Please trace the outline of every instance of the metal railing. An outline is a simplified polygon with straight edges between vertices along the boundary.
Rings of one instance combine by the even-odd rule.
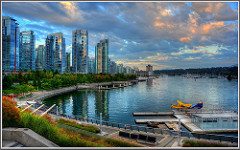
[[[142,132],[155,134],[162,135],[178,136],[178,133],[180,132],[180,135],[183,137],[194,138],[201,139],[214,140],[221,141],[219,142],[225,141],[233,143],[238,143],[238,137],[230,136],[219,135],[213,134],[199,133],[195,133],[184,131],[173,131],[173,130],[157,128],[142,126],[133,125],[120,123],[113,122],[107,121],[102,121],[102,125],[108,126],[111,127],[115,127],[121,129],[129,129],[127,130]],[[63,117],[70,119],[79,120],[77,121],[82,121],[98,125],[100,125],[100,120],[89,118],[83,118],[79,116],[76,116],[64,114],[58,114],[60,116]],[[55,112],[57,112],[56,108],[53,109],[48,112],[49,113],[55,115],[58,113]],[[40,110],[45,111],[50,107],[45,106],[41,108],[40,109]],[[42,105],[41,104],[35,103],[33,107],[37,108]]]

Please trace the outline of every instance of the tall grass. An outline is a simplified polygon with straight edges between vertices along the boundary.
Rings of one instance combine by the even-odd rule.
[[[20,122],[19,123],[20,126],[23,127],[32,129],[32,130],[41,135],[50,140],[53,140],[57,138],[58,128],[53,124],[52,124],[49,122],[44,118],[40,118],[39,116],[33,115],[28,112],[24,112],[20,114],[22,117]]]
[[[95,133],[100,133],[100,129],[99,129],[96,127],[88,125],[84,125],[78,124],[78,123],[74,121],[70,121],[65,119],[61,119],[56,122],[60,123],[65,124],[70,126],[78,128],[84,130]]]
[[[59,126],[47,120],[47,118],[40,118],[39,116],[30,114],[30,112],[22,112],[21,115],[21,119],[19,123],[20,127],[30,128],[31,129],[37,133],[48,139],[53,142],[62,147],[118,147],[122,146],[127,147],[136,147],[137,145],[111,139],[107,139],[102,137],[81,131],[76,130]]]

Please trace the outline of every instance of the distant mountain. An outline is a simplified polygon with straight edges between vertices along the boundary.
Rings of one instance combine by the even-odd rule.
[[[231,67],[238,67],[238,64],[233,64],[235,65],[228,66]]]

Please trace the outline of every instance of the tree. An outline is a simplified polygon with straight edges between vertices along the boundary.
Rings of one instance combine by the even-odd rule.
[[[3,86],[4,90],[6,87],[6,89],[11,87],[13,83],[13,79],[12,81],[11,77],[7,76],[5,76],[2,81]]]

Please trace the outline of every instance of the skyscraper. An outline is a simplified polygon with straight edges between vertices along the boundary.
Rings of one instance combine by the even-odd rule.
[[[94,66],[94,58],[90,58],[92,59],[88,58],[88,73],[95,73]]]
[[[66,53],[66,71],[70,71],[70,53]]]
[[[62,33],[60,32],[58,33],[49,34],[46,39],[46,51],[45,55],[46,61],[45,60],[46,66],[46,70],[50,70],[52,69],[57,70],[61,73],[64,73],[66,69],[65,51],[65,38],[64,38]]]
[[[73,71],[77,73],[84,73],[84,74],[88,73],[88,31],[80,30],[73,30],[72,33],[72,61]]]
[[[112,74],[116,74],[117,72],[117,66],[115,62],[114,61],[110,61],[110,73]]]
[[[123,64],[119,64],[117,67],[117,73],[123,73],[124,72],[123,68]]]
[[[45,46],[43,45],[39,45],[36,49],[35,58],[35,63],[36,61],[35,65],[36,63],[35,68],[37,70],[43,70],[45,67]]]
[[[5,72],[17,72],[19,68],[19,29],[18,25],[19,25],[16,21],[16,20],[8,16],[3,16],[2,19],[2,60],[2,71]]]
[[[108,73],[109,71],[109,64],[108,60],[109,62],[108,53],[108,39],[103,39],[105,40],[100,40],[100,43],[97,43],[97,46],[95,48],[95,71],[97,74],[102,73]]]
[[[19,40],[19,69],[22,70],[35,70],[35,39],[34,32],[32,31],[23,31],[20,33]]]

